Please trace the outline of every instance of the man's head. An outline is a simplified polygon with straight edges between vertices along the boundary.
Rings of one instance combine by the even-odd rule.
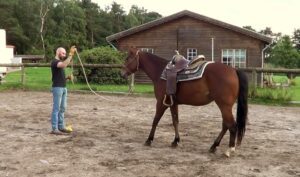
[[[56,57],[55,58],[62,60],[66,58],[66,51],[63,47],[59,47],[58,49],[57,47],[56,53]]]

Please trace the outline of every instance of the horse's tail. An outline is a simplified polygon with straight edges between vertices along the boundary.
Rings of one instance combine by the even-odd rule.
[[[247,117],[248,111],[248,99],[247,101],[248,95],[248,79],[245,73],[241,71],[237,70],[236,71],[239,82],[239,90],[237,104],[237,114],[236,118],[237,124],[237,144],[240,145],[246,130]]]

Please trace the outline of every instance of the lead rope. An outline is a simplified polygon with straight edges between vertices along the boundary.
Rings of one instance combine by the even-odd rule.
[[[72,83],[73,86],[74,84],[74,79],[73,70],[74,66],[73,68],[74,62],[73,61],[75,60],[71,60],[71,72],[70,79]]]
[[[93,90],[90,85],[87,78],[85,70],[83,66],[83,64],[79,55],[76,49],[76,53],[80,63],[84,76],[86,83],[91,92],[102,99],[109,101],[115,102],[115,100],[112,100],[100,95]]]

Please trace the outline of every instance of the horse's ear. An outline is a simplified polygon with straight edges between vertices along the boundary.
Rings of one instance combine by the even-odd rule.
[[[130,46],[132,47],[129,47],[129,53],[135,54],[138,49],[134,46]]]

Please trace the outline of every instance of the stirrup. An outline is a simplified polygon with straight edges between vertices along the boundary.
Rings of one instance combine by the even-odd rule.
[[[170,99],[171,103],[169,104],[166,103],[166,99],[167,95],[165,94],[164,98],[163,103],[165,106],[169,107],[173,106],[174,102],[173,101],[173,97],[174,96],[170,95]]]

